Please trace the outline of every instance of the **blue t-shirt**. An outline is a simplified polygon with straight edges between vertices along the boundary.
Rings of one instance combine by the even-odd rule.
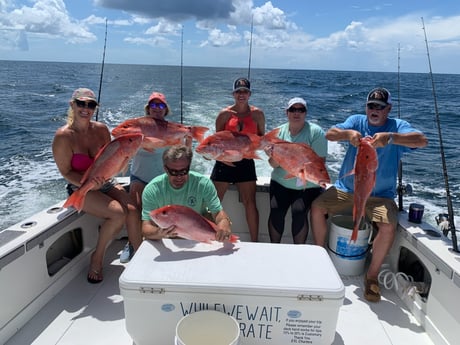
[[[376,149],[378,157],[378,168],[376,172],[376,183],[371,195],[372,196],[394,199],[396,195],[396,183],[399,161],[404,153],[414,150],[405,146],[391,144]],[[369,124],[366,115],[355,114],[349,117],[342,123],[336,125],[335,127],[344,130],[351,129],[359,132],[364,136],[372,136],[380,132],[406,133],[413,132],[420,132],[412,127],[407,121],[389,118],[383,126],[373,126]],[[339,175],[339,177],[335,183],[335,187],[345,192],[354,193],[354,175],[343,176],[353,171],[357,148],[349,144]]]
[[[222,210],[222,206],[218,197],[214,185],[210,179],[203,175],[190,170],[188,180],[180,189],[173,188],[170,184],[167,173],[156,177],[145,186],[142,196],[142,220],[150,220],[149,212],[167,205],[180,205],[187,206],[199,213],[203,215],[208,211],[214,214]]]
[[[307,143],[317,155],[325,158],[327,155],[327,140],[321,127],[316,124],[306,121],[304,126],[300,132],[296,136],[291,136],[289,129],[289,124],[288,122],[276,128],[281,128],[278,134],[278,138],[286,141],[300,143]],[[318,185],[309,181],[307,182],[306,186],[297,185],[297,177],[286,179],[284,178],[287,173],[282,167],[277,167],[272,170],[271,179],[277,182],[286,188],[298,190],[310,188],[315,188],[319,187]]]

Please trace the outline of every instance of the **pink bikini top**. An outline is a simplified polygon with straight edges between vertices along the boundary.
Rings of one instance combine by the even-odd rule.
[[[78,153],[74,153],[72,157],[71,162],[71,166],[73,170],[81,172],[85,172],[91,165],[93,163],[94,159],[85,154]]]

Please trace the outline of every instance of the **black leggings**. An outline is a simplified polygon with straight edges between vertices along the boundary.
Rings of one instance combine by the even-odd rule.
[[[272,179],[270,182],[270,207],[269,226],[270,238],[272,242],[280,242],[284,231],[285,217],[288,209],[291,207],[291,215],[292,219],[291,230],[294,243],[305,243],[308,233],[309,226],[307,217],[313,200],[323,192],[323,188],[320,187],[301,190],[297,190],[286,188]],[[305,229],[304,233],[300,233]]]

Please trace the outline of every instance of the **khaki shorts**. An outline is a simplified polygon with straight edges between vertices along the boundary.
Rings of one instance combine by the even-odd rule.
[[[344,192],[333,187],[332,186],[314,200],[312,206],[326,209],[328,214],[352,214],[353,204],[353,194]],[[366,209],[365,213],[368,220],[377,223],[387,223],[396,226],[398,221],[398,209],[394,200],[387,198],[373,197],[369,197],[366,204]]]

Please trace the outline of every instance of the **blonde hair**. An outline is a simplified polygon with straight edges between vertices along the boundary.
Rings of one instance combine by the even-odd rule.
[[[72,106],[69,106],[67,113],[67,124],[69,127],[72,126],[72,125],[74,121],[74,112]]]
[[[162,156],[163,162],[165,164],[169,162],[173,162],[184,158],[190,163],[191,163],[193,155],[193,152],[191,147],[184,145],[180,144],[178,145],[174,145],[165,150]]]

